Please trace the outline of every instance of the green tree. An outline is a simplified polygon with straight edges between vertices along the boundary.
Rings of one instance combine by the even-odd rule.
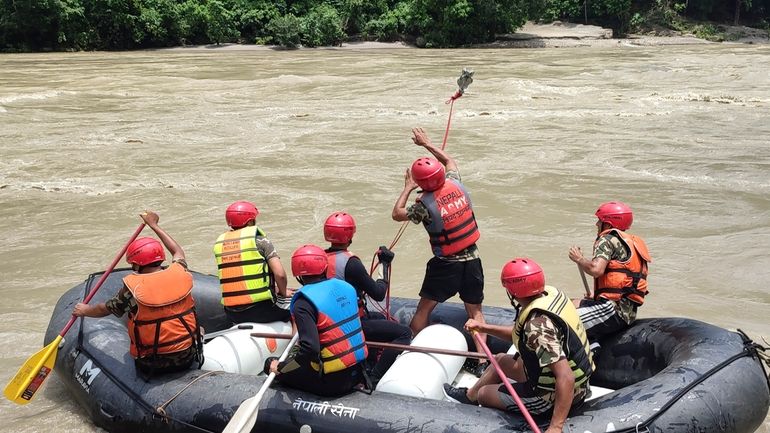
[[[473,43],[493,41],[497,33],[508,33],[513,31],[525,22],[529,5],[528,0],[414,0],[411,18],[419,34],[426,38],[427,46],[455,46]]]
[[[208,20],[208,9],[196,0],[187,0],[177,6],[179,21],[179,33],[180,43],[201,44],[208,42],[208,37],[206,33]]]
[[[83,0],[85,13],[94,31],[93,41],[95,48],[104,49],[128,49],[135,48],[144,38],[145,34],[143,28],[137,24],[140,13],[134,0]]]
[[[60,3],[56,0],[3,0],[0,7],[0,41],[5,41],[6,48],[16,48],[24,50],[36,50],[53,48],[58,37],[58,23],[60,12]]]
[[[263,43],[269,35],[267,26],[270,21],[282,15],[281,10],[285,10],[285,4],[279,1],[259,0],[236,0],[233,7],[234,18],[242,41],[252,43]]]
[[[407,33],[409,23],[412,23],[412,3],[407,1],[403,1],[396,4],[393,8],[370,20],[366,23],[363,30],[366,36],[374,38],[383,41],[391,41],[399,39],[401,34]]]
[[[228,42],[234,40],[238,37],[239,33],[234,25],[233,12],[224,5],[222,1],[218,0],[208,0],[206,7],[208,20],[206,27],[206,34],[210,42],[214,42],[218,45],[222,42]]]
[[[301,20],[292,14],[286,14],[286,15],[278,17],[270,21],[268,25],[268,30],[276,43],[284,47],[291,48],[296,48],[300,43]]]
[[[342,21],[338,13],[334,7],[326,4],[321,4],[301,19],[301,41],[307,46],[311,47],[335,45],[339,45],[342,40],[345,36],[342,26]]]

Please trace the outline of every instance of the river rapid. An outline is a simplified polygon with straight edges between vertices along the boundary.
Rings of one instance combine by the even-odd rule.
[[[577,298],[584,291],[576,267],[566,255],[573,243],[589,253],[595,234],[593,213],[602,201],[622,200],[635,210],[632,232],[646,238],[654,261],[650,266],[650,293],[639,317],[684,316],[747,332],[754,338],[770,337],[770,258],[770,73],[770,50],[767,46],[693,45],[689,46],[497,50],[362,50],[252,51],[184,50],[111,53],[0,54],[0,306],[0,380],[4,385],[39,347],[58,296],[93,272],[104,269],[140,222],[137,214],[146,208],[159,212],[162,226],[184,247],[192,270],[215,273],[211,244],[225,228],[224,208],[235,199],[252,200],[261,211],[257,222],[273,240],[287,269],[292,250],[303,243],[323,243],[322,224],[328,213],[341,209],[354,215],[359,226],[352,248],[367,264],[378,245],[390,244],[400,225],[390,220],[391,208],[402,187],[405,168],[425,151],[410,142],[410,127],[423,126],[439,144],[450,112],[446,102],[463,67],[475,69],[474,82],[455,106],[446,150],[457,159],[465,185],[469,188],[482,235],[479,245],[486,275],[486,305],[508,304],[499,282],[500,268],[512,256],[531,256],[544,267],[548,282]],[[31,404],[21,407],[0,400],[1,431],[14,432],[98,432],[54,375]],[[416,297],[430,251],[423,228],[410,225],[394,250],[393,295]],[[758,431],[770,433],[768,420]]]

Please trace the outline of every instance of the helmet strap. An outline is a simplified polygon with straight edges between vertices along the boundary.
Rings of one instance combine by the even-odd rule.
[[[519,311],[521,307],[521,306],[510,293],[506,290],[506,293],[509,299],[511,305],[515,310],[517,313],[517,315]]]

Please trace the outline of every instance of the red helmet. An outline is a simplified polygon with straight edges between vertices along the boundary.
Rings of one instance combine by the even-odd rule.
[[[608,202],[601,204],[595,214],[601,222],[607,223],[617,229],[625,231],[632,225],[633,219],[633,214],[631,208],[622,202]]]
[[[434,158],[424,157],[414,161],[411,167],[411,173],[412,179],[416,182],[419,187],[425,191],[434,191],[442,187],[445,181],[445,169],[443,164],[442,164]]]
[[[159,241],[150,237],[141,237],[132,242],[127,249],[126,260],[129,264],[135,264],[141,266],[143,266],[157,262],[161,262],[165,260],[165,250]]]
[[[227,224],[234,229],[238,229],[244,227],[258,216],[259,212],[253,203],[245,201],[237,201],[228,206],[225,215]]]
[[[356,226],[355,221],[351,215],[343,212],[335,212],[326,219],[324,226],[324,237],[326,241],[333,243],[340,243],[342,244],[350,242],[356,230]]]
[[[545,277],[542,269],[534,260],[526,258],[514,258],[503,267],[501,274],[501,282],[511,296],[515,298],[525,298],[540,294],[545,291]]]
[[[327,256],[323,249],[315,245],[303,245],[295,250],[291,258],[291,264],[292,272],[295,277],[306,276],[313,276],[325,274],[328,265]]]

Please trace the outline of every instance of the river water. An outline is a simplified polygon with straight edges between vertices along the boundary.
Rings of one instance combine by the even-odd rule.
[[[475,82],[456,104],[447,149],[455,157],[471,194],[482,234],[479,244],[486,273],[486,304],[506,305],[507,299],[497,277],[504,261],[515,256],[532,256],[544,267],[549,282],[576,297],[583,293],[579,275],[566,250],[574,243],[589,251],[595,233],[593,212],[602,201],[623,200],[636,211],[632,232],[645,237],[652,253],[649,297],[639,316],[685,316],[748,332],[753,338],[770,337],[770,260],[767,256],[770,234],[770,48],[763,46],[705,46],[500,50],[410,50],[223,51],[211,50],[0,55],[0,292],[1,382],[5,384],[25,360],[39,349],[53,307],[61,293],[107,265],[140,221],[136,215],[145,208],[159,212],[162,226],[185,248],[191,268],[213,274],[212,242],[225,229],[224,208],[235,199],[254,200],[261,212],[258,222],[272,238],[287,268],[292,250],[303,243],[322,243],[322,222],[331,211],[346,210],[359,222],[353,249],[367,262],[378,245],[390,243],[400,226],[389,218],[393,203],[402,187],[404,168],[424,153],[409,140],[411,126],[423,126],[439,143],[450,111],[444,101],[457,89],[454,82],[463,67],[475,69]],[[32,403],[22,408],[0,400],[1,430],[17,432],[97,432],[54,375]],[[423,228],[410,226],[395,248],[393,294],[416,298],[429,251]],[[770,432],[769,421],[759,431]]]

